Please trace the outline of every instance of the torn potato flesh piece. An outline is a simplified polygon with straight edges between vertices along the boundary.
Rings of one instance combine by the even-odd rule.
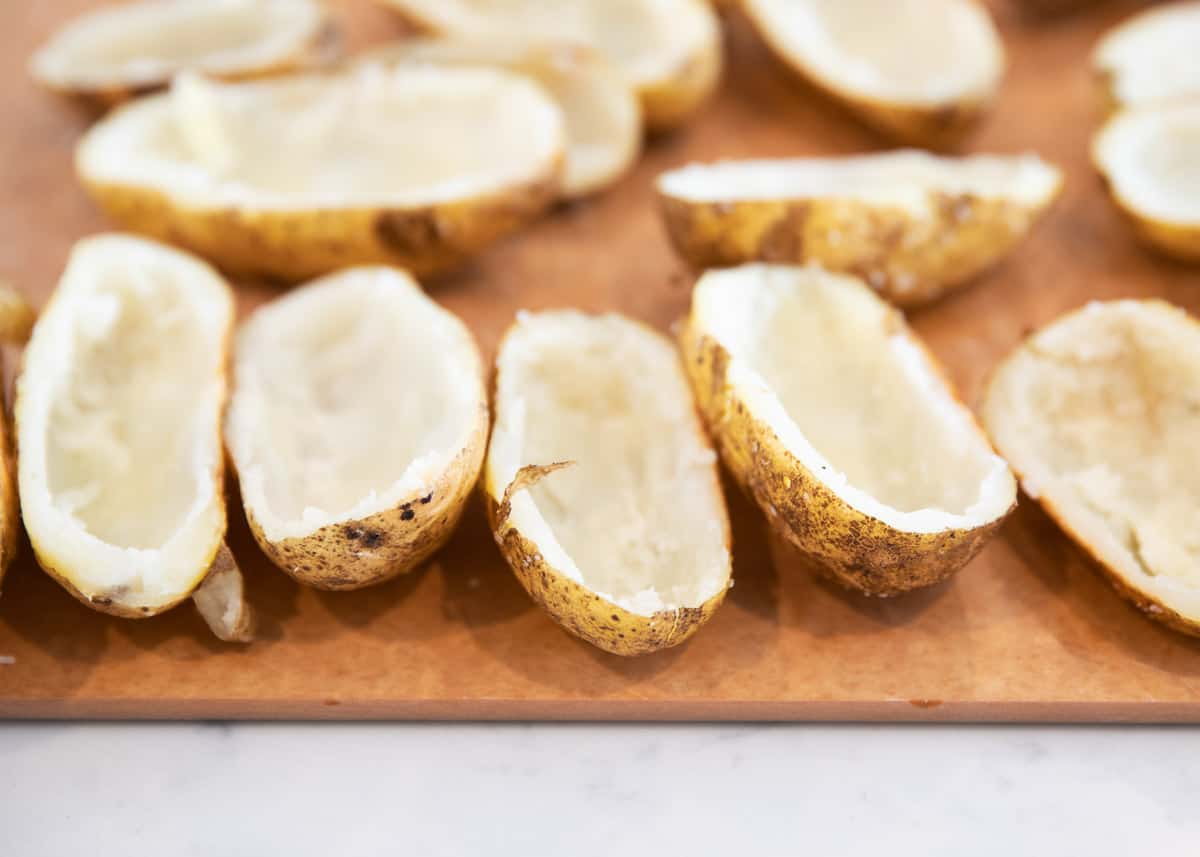
[[[501,43],[527,39],[562,41],[591,46],[613,64],[637,92],[641,101],[643,118],[650,130],[666,130],[686,120],[717,87],[722,64],[720,26],[713,10],[706,0],[557,0],[548,4],[545,0],[383,0],[417,27],[435,34]]]
[[[1109,120],[1093,140],[1092,156],[1095,166],[1106,178],[1111,195],[1145,243],[1161,252],[1186,262],[1200,263],[1200,97],[1167,105],[1152,105],[1123,111]]]
[[[322,57],[329,43],[332,24],[326,6],[319,0],[146,0],[99,9],[75,19],[58,32],[33,57],[29,70],[41,84],[60,91],[117,100],[123,96],[163,86],[177,73],[188,70],[226,79],[237,79],[293,70]]]
[[[749,265],[705,274],[697,285],[681,342],[693,389],[727,466],[759,504],[772,527],[838,581],[868,595],[891,596],[940,581],[961,568],[980,550],[1015,504],[1016,485],[1008,466],[995,455],[967,408],[958,401],[936,363],[899,315],[856,279],[812,268]]]
[[[617,315],[589,316],[571,310],[521,315],[502,341],[497,359],[494,425],[485,477],[489,511],[498,544],[525,589],[565,630],[607,651],[622,655],[644,654],[684,642],[715,612],[730,584],[730,532],[713,452],[696,415],[676,351],[662,335]]]
[[[245,596],[243,576],[228,548],[222,545],[207,575],[192,595],[192,600],[201,616],[215,636],[226,642],[250,642],[254,640],[255,615]]]
[[[562,190],[565,197],[575,198],[600,190],[616,181],[633,166],[641,150],[641,113],[637,97],[621,75],[598,52],[585,46],[542,41],[494,40],[475,37],[454,39],[426,38],[398,41],[376,49],[361,57],[363,62],[501,66],[533,78],[551,94],[563,113],[566,137],[566,154]]]
[[[877,0],[744,0],[742,8],[769,47],[791,70],[856,113],[863,120],[899,140],[924,145],[945,145],[960,136],[989,105],[999,86],[1005,64],[1003,46],[986,8],[975,0],[893,0],[883,12]]]
[[[256,540],[274,563],[301,582],[323,589],[356,589],[410,571],[446,542],[457,523],[482,466],[489,422],[481,358],[471,334],[459,319],[430,300],[406,273],[392,268],[353,268],[308,284],[257,310],[238,333],[235,357],[235,386],[226,422],[226,441],[238,474],[244,506]]]
[[[1049,324],[1016,348],[995,371],[986,392],[982,415],[990,436],[1021,477],[1022,486],[1102,568],[1119,592],[1155,619],[1184,632],[1200,635],[1200,422],[1200,323],[1182,310],[1158,300],[1094,302]]]
[[[556,104],[534,81],[497,68],[390,68],[365,63],[340,74],[306,75],[240,84],[216,84],[193,75],[183,76],[171,92],[138,100],[101,121],[83,138],[76,152],[76,172],[103,209],[127,228],[185,246],[229,270],[299,280],[356,264],[388,263],[426,274],[451,268],[538,215],[557,197],[564,150],[563,120]]]
[[[122,235],[103,235],[81,240],[75,247],[56,290],[34,328],[17,385],[15,416],[19,450],[18,479],[23,519],[39,564],[71,593],[97,610],[135,618],[160,613],[190,596],[205,577],[222,543],[226,526],[220,418],[225,399],[227,351],[233,320],[233,297],[228,285],[206,264],[186,254],[146,240]]]
[[[691,165],[661,174],[657,186],[668,233],[681,256],[696,268],[728,267],[752,261],[819,264],[829,270],[858,274],[888,300],[905,307],[926,303],[968,281],[1009,253],[1048,209],[1062,186],[1061,172],[1034,155],[941,157],[914,150],[838,158],[733,161]]]
[[[1200,97],[1200,65],[1195,56],[1200,40],[1200,2],[1190,0],[1186,2],[1165,3],[1138,13],[1111,30],[1100,40],[1092,54],[1092,66],[1100,78],[1108,103],[1119,106],[1138,105],[1184,97]]]

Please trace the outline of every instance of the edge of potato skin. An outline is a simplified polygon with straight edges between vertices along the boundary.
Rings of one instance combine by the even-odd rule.
[[[1026,496],[1040,507],[1091,565],[1120,597],[1148,618],[1180,633],[1200,637],[1200,618],[1190,619],[1171,607],[1139,589],[1124,578],[1119,570],[1112,567],[1081,537],[1054,503],[1042,496],[1036,496],[1025,492]],[[983,402],[989,401],[997,377],[1012,358],[1035,335],[1036,331],[1022,339],[992,370],[984,386]],[[1024,490],[1024,479],[1020,470],[1006,455],[1005,458]],[[994,446],[1000,447],[989,430],[988,435]]]
[[[920,533],[899,530],[852,507],[822,482],[785,448],[772,428],[754,417],[734,394],[725,376],[730,356],[720,344],[696,330],[690,315],[681,330],[680,342],[695,395],[728,469],[765,515],[771,528],[807,557],[827,577],[862,594],[883,597],[898,595],[938,583],[953,575],[973,559],[1015,509],[1015,501],[1002,516],[973,528]],[[953,396],[954,392],[935,362],[939,377]],[[976,424],[982,438],[988,437]]]
[[[749,5],[738,2],[736,10],[748,23],[762,44],[766,46],[773,57],[804,83],[829,100],[842,106],[870,127],[896,141],[936,149],[951,148],[988,112],[997,94],[998,86],[983,92],[968,94],[956,101],[927,106],[893,104],[846,91],[823,79],[797,57],[777,42],[768,28],[760,22]],[[1007,56],[1001,43],[1002,58],[1007,63]]]
[[[429,486],[403,499],[395,506],[362,519],[341,520],[329,524],[308,535],[272,542],[267,538],[243,495],[243,505],[254,539],[273,564],[298,581],[314,588],[330,591],[354,590],[378,584],[414,570],[445,545],[456,529],[482,470],[488,438],[489,411],[485,401],[480,407],[474,428],[465,446]],[[365,551],[371,552],[368,559],[360,555]]]
[[[635,614],[611,602],[565,575],[546,562],[535,544],[523,536],[516,527],[499,520],[500,504],[487,461],[484,462],[484,477],[480,481],[489,525],[501,554],[531,599],[564,630],[608,653],[628,657],[650,654],[685,643],[714,615],[732,586],[732,529],[716,463],[711,468],[714,489],[721,503],[724,544],[730,560],[724,586],[700,606],[658,611],[650,616]],[[710,450],[713,446],[693,399],[694,427]],[[503,334],[495,352],[500,354],[516,326],[514,322]],[[490,386],[490,400],[495,402],[499,371],[494,366]],[[626,319],[662,337],[661,332],[638,320],[622,315]],[[578,614],[587,617],[585,623],[574,619]]]
[[[311,279],[342,268],[372,263],[404,268],[419,277],[442,273],[460,265],[493,243],[536,219],[558,199],[565,153],[561,152],[544,173],[503,190],[473,198],[425,206],[257,210],[234,207],[193,207],[172,198],[167,192],[149,187],[97,181],[80,174],[79,179],[100,208],[125,229],[182,248],[211,261],[224,271],[295,281]]]
[[[1054,194],[1041,205],[1027,206],[999,198],[929,192],[931,219],[917,218],[898,208],[845,199],[827,198],[693,202],[658,191],[659,206],[668,236],[678,255],[696,270],[734,266],[753,261],[800,264],[819,263],[831,271],[854,274],[899,307],[912,307],[928,303],[965,286],[1017,248],[1051,208],[1061,192],[1061,181]],[[834,254],[853,255],[853,261],[836,258]],[[899,286],[907,277],[913,284]],[[902,253],[902,265],[894,260]]]
[[[661,134],[678,127],[689,119],[714,94],[720,83],[724,66],[724,62],[721,27],[711,6],[702,11],[714,17],[715,39],[698,46],[698,50],[689,53],[684,59],[667,77],[635,88],[641,106],[644,126],[650,134]],[[697,0],[706,5],[706,0]]]

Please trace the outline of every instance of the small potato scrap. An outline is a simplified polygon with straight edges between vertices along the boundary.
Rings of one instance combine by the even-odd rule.
[[[641,150],[642,135],[640,103],[622,76],[598,52],[585,46],[538,41],[422,38],[391,43],[362,55],[363,62],[500,66],[532,77],[550,93],[563,112],[566,134],[566,160],[563,178],[563,195],[571,199],[586,196],[615,182],[633,166]]]
[[[666,337],[618,315],[590,316],[571,310],[522,315],[504,338],[497,357],[494,426],[484,478],[489,512],[498,545],[524,588],[567,632],[617,655],[640,655],[683,643],[713,615],[731,584],[730,531],[713,451],[698,419],[675,351]]]
[[[940,147],[956,141],[990,105],[1000,84],[1005,64],[1003,47],[987,10],[976,0],[893,0],[883,8],[877,0],[743,0],[742,8],[760,35],[782,62],[808,82],[857,114],[861,119],[901,142]]]
[[[748,265],[704,274],[696,287],[681,343],[693,390],[728,468],[764,511],[771,526],[836,581],[867,595],[890,596],[937,583],[961,568],[980,550],[1015,505],[1016,483],[1006,464],[995,455],[969,411],[956,398],[937,365],[900,316],[857,279],[812,268]]]
[[[191,596],[210,572],[222,546],[226,526],[220,420],[225,401],[227,352],[234,312],[231,289],[208,265],[186,254],[133,236],[104,235],[81,240],[75,247],[56,291],[34,327],[17,384],[15,415],[19,450],[18,477],[22,514],[37,560],[48,574],[84,603],[103,612],[134,618],[159,614]]]
[[[815,158],[721,162],[709,165],[691,165],[662,174],[656,183],[667,230],[678,253],[696,269],[732,266],[752,261],[819,264],[829,270],[856,274],[894,304],[909,307],[929,302],[967,282],[1010,252],[1049,208],[1063,184],[1060,171],[1033,155],[941,157],[915,151],[827,159]]]
[[[1092,150],[1093,163],[1105,177],[1113,200],[1131,223],[1137,235],[1150,247],[1185,262],[1200,263],[1200,102],[1199,98],[1165,105],[1149,105],[1120,112],[1108,121],[1094,139]]]
[[[1188,634],[1200,635],[1200,420],[1200,323],[1180,309],[1158,300],[1124,300],[1088,305],[1051,323],[1016,348],[996,370],[987,390],[982,415],[991,437],[1019,474],[1022,486],[1095,561],[1119,593],[1156,621]]]
[[[717,87],[723,62],[719,22],[707,0],[487,0],[382,0],[417,28],[433,34],[501,43],[532,39],[574,43],[592,47],[612,63],[639,94],[644,121],[652,132],[674,128],[690,117]]]
[[[192,71],[228,80],[262,76],[306,67],[326,58],[337,34],[324,3],[318,0],[146,0],[94,10],[69,23],[32,57],[30,73],[42,84],[54,90],[114,102],[134,94],[165,86],[177,72]]]
[[[76,151],[76,171],[104,211],[127,228],[189,248],[231,271],[297,281],[358,264],[387,263],[427,275],[453,267],[540,214],[558,195],[565,140],[561,112],[544,90],[526,78],[499,69],[431,67],[386,69],[378,65],[361,65],[338,75],[307,75],[237,84],[215,84],[191,75],[180,78],[170,93],[148,96],[118,110],[89,130]]]
[[[1106,34],[1093,51],[1092,62],[1109,104],[1119,106],[1140,105],[1185,97],[1200,97],[1200,65],[1195,54],[1200,41],[1200,0],[1184,2],[1162,3],[1136,14]]]
[[[401,270],[375,267],[348,270],[305,285],[256,311],[237,336],[234,391],[226,421],[226,441],[239,478],[244,507],[255,539],[273,562],[297,580],[320,589],[345,590],[376,584],[415,568],[449,540],[481,470],[489,426],[482,360],[470,332],[460,320],[425,296],[415,281]]]

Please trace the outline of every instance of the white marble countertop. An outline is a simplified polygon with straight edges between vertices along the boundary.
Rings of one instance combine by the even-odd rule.
[[[0,854],[10,857],[167,855],[185,857],[416,855],[562,855],[680,853],[854,855],[1075,855],[1188,854],[1200,846],[1200,730],[1176,727],[1045,727],[744,725],[156,724],[6,724],[0,725]]]

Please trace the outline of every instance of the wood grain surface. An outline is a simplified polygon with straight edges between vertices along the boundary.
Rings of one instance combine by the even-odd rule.
[[[151,620],[119,620],[89,611],[38,570],[26,543],[0,601],[0,716],[46,717],[1048,720],[1200,721],[1200,642],[1161,629],[1120,600],[1041,511],[1027,498],[996,540],[954,580],[931,591],[889,601],[867,601],[821,582],[767,532],[759,514],[727,484],[735,537],[735,587],[714,620],[682,648],[638,660],[620,660],[569,637],[531,603],[503,562],[488,533],[481,504],[474,502],[452,542],[424,571],[357,593],[321,593],[303,588],[269,565],[253,544],[236,502],[232,504],[231,541],[262,619],[263,639],[245,648],[213,640],[190,605]],[[1156,295],[1200,312],[1200,273],[1157,258],[1137,245],[1087,162],[1088,139],[1100,118],[1100,99],[1088,70],[1087,55],[1099,32],[1140,5],[1114,0],[1075,16],[1027,20],[996,0],[1011,65],[999,103],[963,150],[1035,151],[1065,167],[1066,194],[1041,228],[1008,261],[968,289],[910,316],[972,404],[989,369],[1025,332],[1090,299]],[[836,108],[790,80],[741,26],[727,31],[728,69],[720,95],[691,126],[653,143],[634,175],[598,198],[559,209],[529,230],[493,249],[471,269],[429,286],[436,299],[466,319],[489,355],[517,309],[569,306],[621,311],[665,329],[685,311],[691,281],[667,246],[650,189],[656,173],[694,159],[862,152],[886,143]],[[72,179],[73,145],[93,115],[84,108],[34,89],[23,68],[29,53],[62,19],[92,4],[71,0],[5,0],[0,16],[0,85],[7,118],[0,136],[0,274],[44,302],[75,239],[109,227]],[[334,3],[355,47],[400,33],[390,14],[365,2]],[[239,286],[242,312],[277,293],[269,286]]]

